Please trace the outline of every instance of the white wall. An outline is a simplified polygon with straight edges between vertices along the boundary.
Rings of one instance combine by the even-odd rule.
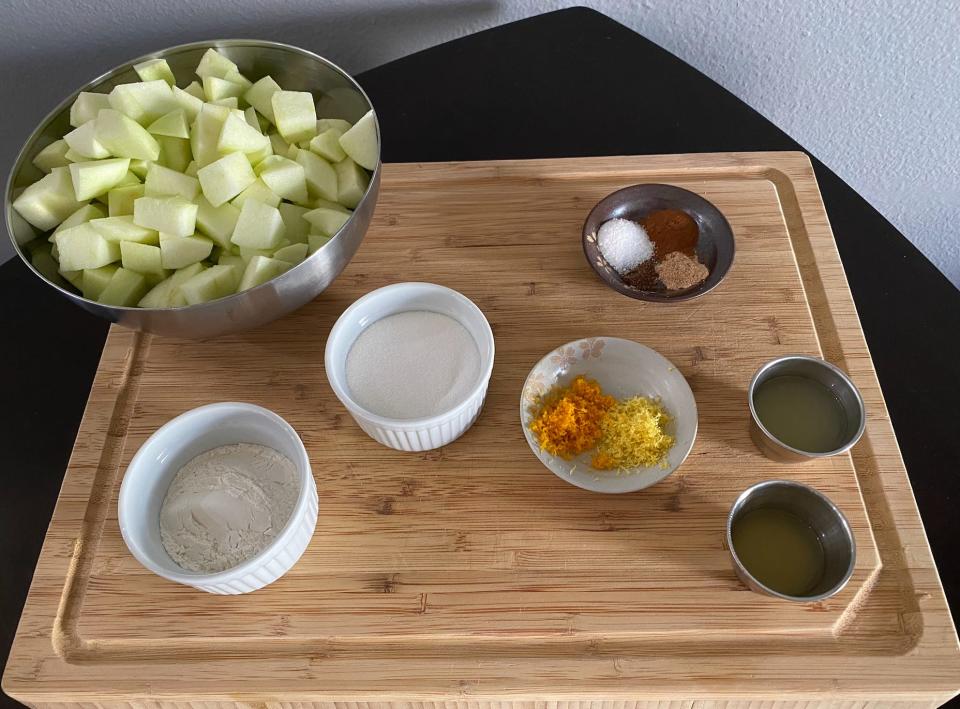
[[[956,0],[644,0],[625,2],[597,0],[586,2],[650,38],[710,76],[763,113],[829,165],[900,228],[955,284],[960,285],[960,250],[955,212],[960,203],[960,11]],[[523,17],[574,4],[557,0],[515,2],[508,0],[352,0],[348,2],[297,0],[0,0],[0,64],[5,72],[0,92],[4,128],[0,136],[0,170],[6,172],[33,124],[74,87],[125,59],[173,44],[214,37],[255,36],[301,45],[333,59],[354,73],[431,45]],[[0,261],[11,254],[6,240],[0,241]]]

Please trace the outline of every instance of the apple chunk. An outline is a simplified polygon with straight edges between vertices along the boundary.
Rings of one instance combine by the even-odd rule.
[[[193,234],[195,229],[198,206],[180,197],[159,198],[155,197],[141,197],[134,202],[134,223],[143,227],[176,236],[188,236]]]
[[[352,127],[339,138],[340,147],[359,165],[371,171],[377,167],[379,156],[376,118],[374,113],[371,109]]]
[[[244,203],[231,239],[232,243],[238,246],[260,249],[269,249],[277,247],[284,234],[284,224],[280,213],[277,208],[254,199],[248,199]]]
[[[197,175],[204,195],[213,207],[217,207],[236,196],[257,179],[249,162],[243,153],[232,153],[200,169]]]
[[[271,97],[271,103],[274,114],[274,122],[280,134],[287,143],[294,143],[311,139],[316,133],[316,110],[313,97],[309,92],[285,91],[281,90],[273,93]]]

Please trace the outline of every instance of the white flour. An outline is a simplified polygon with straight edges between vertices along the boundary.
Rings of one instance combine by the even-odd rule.
[[[443,413],[463,401],[476,384],[480,376],[480,354],[473,337],[458,321],[446,315],[424,311],[409,311],[388,316],[370,325],[356,340],[349,351],[346,363],[346,377],[351,396],[365,409],[382,416],[401,419],[419,418]]]
[[[214,573],[234,567],[258,553],[276,537],[289,519],[299,495],[298,474],[294,463],[271,447],[242,443],[215,448],[192,459],[178,471],[167,492],[160,509],[160,528],[162,544],[174,562],[186,570],[204,573]]]

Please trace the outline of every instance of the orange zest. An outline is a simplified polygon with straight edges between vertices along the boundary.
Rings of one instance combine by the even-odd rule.
[[[606,413],[615,403],[615,398],[604,394],[597,382],[578,375],[568,386],[552,392],[545,398],[535,419],[529,429],[537,436],[540,447],[549,453],[567,460],[597,446],[602,434],[600,423]]]

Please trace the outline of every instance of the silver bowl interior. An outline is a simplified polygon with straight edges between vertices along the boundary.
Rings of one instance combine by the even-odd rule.
[[[163,58],[168,62],[180,87],[196,79],[194,71],[203,54],[212,47],[236,63],[242,73],[254,80],[269,74],[285,89],[312,92],[317,100],[318,117],[339,118],[354,122],[373,106],[358,84],[345,72],[334,64],[308,51],[275,42],[239,39],[201,42],[177,46],[137,58],[91,81],[69,96],[44,119],[25,143],[11,171],[5,195],[5,217],[9,235],[20,258],[43,281],[77,304],[97,315],[132,328],[168,335],[190,337],[207,337],[245,329],[270,321],[303,305],[325,289],[342,270],[355,252],[369,224],[379,186],[379,164],[371,178],[370,187],[351,218],[330,242],[297,266],[269,282],[250,290],[207,303],[171,309],[150,309],[107,306],[85,299],[75,291],[50,282],[32,266],[24,245],[43,235],[19,216],[12,208],[13,198],[20,190],[44,175],[31,162],[38,152],[70,130],[69,109],[80,91],[108,93],[114,86],[140,80],[132,65],[151,58]]]

